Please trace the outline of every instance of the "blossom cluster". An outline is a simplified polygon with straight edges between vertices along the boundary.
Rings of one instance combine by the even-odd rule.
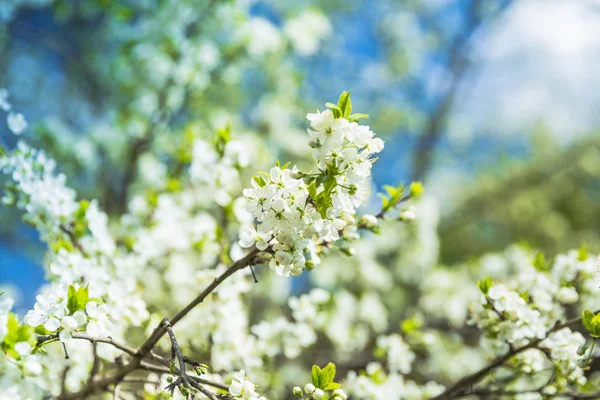
[[[344,92],[335,111],[345,108],[337,114],[330,110],[307,115],[312,125],[309,131],[314,158],[317,163],[318,173],[307,173],[297,169],[277,166],[272,168],[268,174],[253,177],[252,188],[244,189],[243,193],[248,203],[247,209],[259,223],[257,227],[249,227],[241,232],[240,245],[244,247],[256,246],[260,250],[272,249],[273,255],[268,265],[280,275],[300,275],[305,267],[310,267],[318,262],[317,247],[324,242],[332,242],[338,240],[343,229],[355,222],[356,209],[367,200],[370,190],[370,177],[374,154],[383,150],[383,142],[369,128],[343,117],[341,113],[352,119],[349,93]]]
[[[233,378],[231,383],[229,387],[229,392],[234,398],[248,400],[266,400],[265,396],[260,396],[256,391],[256,385],[247,378],[244,370],[240,370]]]

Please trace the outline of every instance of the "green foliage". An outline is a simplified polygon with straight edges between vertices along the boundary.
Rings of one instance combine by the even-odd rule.
[[[255,182],[261,187],[262,187],[266,186],[267,182],[266,181],[262,176],[258,175],[254,175],[252,178],[254,182]]]
[[[352,114],[352,110],[351,91],[344,91],[340,96],[337,105],[330,102],[326,102],[326,107],[332,110],[335,118],[345,118],[351,122],[357,122],[364,118],[365,119],[369,118],[369,115],[361,113]]]
[[[6,155],[7,153],[6,149],[0,144],[0,157],[2,157]]]
[[[13,313],[8,313],[7,332],[2,343],[1,342],[0,347],[10,358],[19,359],[20,357],[19,353],[15,349],[15,344],[22,342],[27,342],[32,344],[36,341],[33,335],[34,331],[33,327],[24,324],[20,324],[15,314]]]
[[[326,210],[332,206],[332,191],[337,186],[337,182],[335,176],[337,173],[331,166],[327,171],[327,175],[321,175],[317,178],[310,181],[307,187],[309,195],[317,209],[323,218],[326,218]],[[317,193],[317,188],[322,184],[324,189],[319,193]]]
[[[595,338],[600,338],[600,313],[596,314],[588,310],[584,310],[582,314],[582,321],[584,326],[591,336]]]
[[[406,188],[404,185],[400,184],[395,187],[387,185],[383,187],[387,194],[378,193],[382,200],[382,214],[387,212],[401,202],[404,197],[404,193]]]
[[[86,212],[90,205],[89,201],[85,200],[80,200],[78,209],[74,212],[74,220],[72,223],[71,230],[75,236],[75,237],[79,238],[83,236],[87,233],[88,227],[86,217]]]
[[[403,320],[400,324],[400,327],[403,332],[407,334],[417,331],[422,327],[424,322],[423,321],[418,315],[416,315],[408,319]]]
[[[584,243],[579,247],[578,252],[578,260],[580,261],[584,261],[588,259],[589,255],[589,253],[587,243]]]
[[[336,374],[336,368],[335,363],[329,362],[326,367],[322,369],[318,365],[313,365],[311,372],[312,384],[317,388],[324,390],[334,390],[340,388],[341,384],[334,382]]]
[[[486,296],[489,291],[489,290],[493,285],[492,277],[488,276],[478,282],[478,286],[481,291]]]
[[[214,146],[216,151],[220,157],[223,157],[225,150],[226,145],[231,139],[231,127],[228,123],[224,128],[220,128],[216,130],[216,135],[214,141]]]
[[[89,300],[89,291],[88,286],[76,288],[71,284],[68,289],[68,297],[67,306],[71,314],[79,310],[83,310],[87,304]]]
[[[543,272],[544,271],[549,271],[551,267],[550,263],[546,261],[544,254],[542,252],[538,252],[533,262],[533,266],[539,271]]]
[[[424,193],[424,188],[422,183],[420,182],[413,182],[410,184],[409,191],[409,196],[412,198],[417,198],[422,195],[423,191]]]

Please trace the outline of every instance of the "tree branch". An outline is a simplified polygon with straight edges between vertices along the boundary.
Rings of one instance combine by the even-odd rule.
[[[93,340],[100,341],[111,344],[133,356],[132,360],[127,364],[123,366],[113,373],[95,381],[90,385],[77,392],[73,393],[62,394],[56,399],[65,400],[84,399],[91,394],[106,389],[110,386],[122,381],[125,376],[139,368],[142,364],[142,360],[146,357],[157,358],[158,356],[152,354],[152,350],[158,342],[168,331],[167,327],[162,322],[142,345],[137,351],[131,349],[126,346],[117,343],[110,339],[95,339],[86,335],[74,334],[73,337],[88,340]],[[204,301],[219,285],[236,272],[252,264],[256,258],[260,255],[260,251],[254,247],[246,256],[232,264],[229,268],[218,277],[202,292],[193,300],[170,320],[169,326],[172,328],[175,324],[186,316],[191,310]],[[37,341],[44,343],[49,340],[55,339],[53,335],[39,337]],[[213,394],[212,400],[218,400]]]
[[[527,344],[513,349],[502,356],[497,358],[489,364],[476,372],[461,379],[449,388],[439,395],[432,398],[429,400],[447,400],[461,396],[466,394],[465,390],[473,386],[478,383],[490,373],[497,368],[502,366],[514,356],[528,349],[536,347],[552,333],[577,324],[581,322],[581,317],[569,320],[563,323],[557,323],[553,328],[548,331],[543,339],[537,339],[533,340]]]

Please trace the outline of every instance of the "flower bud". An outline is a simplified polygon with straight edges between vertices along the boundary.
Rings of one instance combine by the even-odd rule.
[[[313,398],[317,400],[319,400],[323,398],[325,393],[324,392],[322,389],[316,389],[313,394]]]
[[[377,218],[374,215],[370,214],[366,214],[361,216],[359,220],[358,225],[363,226],[368,229],[371,229],[377,226],[378,222]]]
[[[335,389],[332,394],[332,398],[343,400],[345,400],[347,399],[347,395],[345,393],[342,389]]]
[[[307,394],[312,394],[315,390],[316,389],[314,385],[310,383],[309,383],[305,385],[304,390]]]
[[[292,391],[295,396],[299,397],[303,397],[303,393],[301,388],[297,386],[295,387],[294,387]]]
[[[411,207],[407,209],[402,211],[400,214],[400,219],[403,220],[412,220],[416,219],[416,213],[414,207]]]

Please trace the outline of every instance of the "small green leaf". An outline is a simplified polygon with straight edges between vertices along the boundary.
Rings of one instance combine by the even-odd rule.
[[[589,255],[588,246],[587,248],[587,243],[583,243],[578,250],[578,260],[580,261],[584,261],[588,259]]]
[[[89,288],[88,286],[76,288],[71,284],[68,289],[68,295],[67,306],[71,314],[72,314],[79,310],[83,310],[87,304],[89,300]]]
[[[488,276],[478,282],[478,286],[484,295],[488,295],[487,294],[489,290],[493,285],[492,277]]]
[[[542,252],[538,252],[533,262],[533,266],[539,271],[543,272],[545,271],[549,271],[551,266],[549,264],[546,260],[544,255]]]
[[[67,308],[71,311],[69,312],[74,313],[77,309],[77,292],[74,286],[70,285],[68,288],[68,295]]]
[[[315,180],[312,180],[307,187],[308,192],[313,201],[316,201],[317,197],[317,193],[316,182]]]
[[[352,113],[352,104],[350,96],[350,92],[346,91],[344,91],[340,96],[338,103],[338,106],[341,111],[342,115],[342,117],[347,117],[351,115]]]
[[[591,336],[596,338],[600,338],[600,312],[597,316],[592,312],[588,310],[584,310],[582,316],[582,322],[584,326]]]
[[[311,372],[312,383],[316,388],[320,387],[320,380],[321,370],[319,366],[315,365],[313,365]]]
[[[329,362],[327,366],[321,371],[319,382],[320,386],[318,387],[324,390],[328,390],[325,388],[334,381],[336,373],[336,367],[334,363],[330,362]]]
[[[1,144],[0,146],[0,157],[2,157],[6,155],[7,153],[7,152],[3,146]]]
[[[328,384],[323,390],[334,390],[342,387],[342,385],[338,383],[334,382],[332,382]]]
[[[267,186],[266,185],[267,183],[263,177],[259,175],[254,175],[252,179],[261,187]]]
[[[409,192],[411,197],[417,198],[418,197],[424,192],[424,188],[421,182],[412,182],[410,186]]]
[[[368,119],[370,115],[361,113],[354,113],[356,114],[352,114],[347,117],[348,121],[353,122],[359,122],[361,118],[362,119]]]
[[[334,118],[338,118],[344,115],[341,109],[336,105],[332,103],[328,102],[326,103],[326,107],[331,109],[334,114]]]
[[[417,315],[416,315],[411,318],[402,321],[400,325],[400,327],[403,332],[408,334],[408,333],[419,330],[423,325],[423,320]]]

